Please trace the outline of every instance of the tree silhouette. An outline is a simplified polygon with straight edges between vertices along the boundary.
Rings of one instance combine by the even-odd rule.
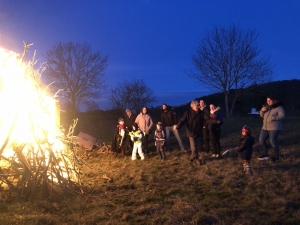
[[[92,52],[91,45],[86,43],[80,44],[76,44],[72,42],[64,43],[59,43],[54,45],[44,55],[47,61],[48,68],[46,71],[46,76],[49,81],[54,81],[52,86],[55,92],[61,90],[60,95],[65,103],[65,105],[70,107],[70,111],[77,112],[80,103],[87,106],[92,105],[94,101],[101,98],[106,87],[105,82],[106,82],[105,77],[103,72],[107,66],[107,56],[102,57],[101,52],[100,51]]]
[[[108,98],[116,107],[122,110],[129,108],[137,113],[143,106],[147,106],[147,104],[148,104],[155,101],[157,99],[154,95],[152,90],[148,87],[146,85],[143,79],[135,79],[131,81],[126,80],[122,82],[119,82],[115,88],[111,88]]]
[[[206,86],[224,94],[226,113],[228,119],[232,114],[235,103],[238,98],[242,93],[245,88],[254,84],[259,84],[269,82],[273,77],[273,67],[269,62],[269,58],[265,59],[259,56],[261,52],[257,46],[256,41],[258,35],[256,31],[250,30],[246,32],[234,24],[227,28],[225,27],[217,26],[213,29],[204,33],[196,50],[196,53],[192,55],[192,61],[197,71],[189,71],[188,75]]]

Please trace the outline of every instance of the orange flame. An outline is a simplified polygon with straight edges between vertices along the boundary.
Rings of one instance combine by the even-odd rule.
[[[32,64],[24,64],[17,53],[0,48],[0,103],[1,107],[0,114],[0,147],[2,151],[0,155],[7,158],[12,157],[15,153],[16,146],[23,146],[21,148],[23,155],[31,154],[43,156],[47,164],[50,157],[50,152],[46,149],[50,147],[52,152],[60,159],[66,148],[59,137],[64,135],[57,125],[58,117],[57,119],[56,100],[45,91],[40,88],[40,84],[38,80],[39,73],[32,68]],[[73,180],[77,175],[59,168],[63,171],[61,175],[64,177],[68,175]],[[64,159],[64,163],[61,162],[59,166],[71,167],[63,164],[72,164]],[[0,167],[4,168],[3,161],[0,159]]]

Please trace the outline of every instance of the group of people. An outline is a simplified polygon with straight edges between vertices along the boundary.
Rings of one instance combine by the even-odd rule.
[[[185,123],[186,125],[186,132],[188,139],[189,137],[191,152],[191,161],[195,161],[199,164],[203,164],[198,158],[198,149],[200,144],[200,149],[209,153],[209,139],[212,144],[213,150],[213,157],[219,157],[221,149],[220,142],[221,125],[223,124],[223,119],[220,112],[220,107],[216,107],[212,103],[208,108],[203,100],[197,101],[195,100],[191,102],[191,108],[185,112],[182,118],[178,122],[178,118],[175,112],[166,103],[162,104],[162,109],[160,121],[156,124],[156,128],[153,136],[155,142],[156,150],[161,160],[166,160],[165,147],[167,150],[171,150],[170,139],[170,134],[173,133],[179,144],[181,151],[187,152],[184,146],[178,131]],[[126,149],[132,149],[132,160],[136,160],[137,152],[143,161],[148,150],[149,135],[151,132],[153,125],[153,121],[150,115],[149,115],[147,107],[143,107],[140,113],[136,116],[130,109],[126,109],[125,119],[119,118],[117,127],[114,134],[114,138],[112,146],[112,149],[115,153],[115,157],[120,151],[124,157]]]
[[[180,147],[181,151],[186,152],[178,130],[186,125],[186,136],[188,137],[191,151],[190,158],[190,162],[195,162],[199,165],[205,164],[203,160],[199,155],[199,151],[209,154],[210,150],[210,143],[212,148],[212,157],[219,158],[221,155],[221,147],[220,143],[221,127],[223,123],[223,118],[220,111],[220,107],[216,107],[213,103],[207,106],[204,100],[193,100],[190,104],[190,108],[184,113],[182,117],[178,120],[175,112],[167,104],[163,103],[160,121],[156,124],[156,128],[153,135],[155,143],[156,150],[160,159],[164,161],[166,158],[165,149],[171,150],[170,141],[170,136],[171,130],[174,135]],[[112,149],[117,157],[118,152],[122,152],[123,157],[126,149],[132,149],[132,160],[137,160],[137,153],[142,161],[145,159],[145,155],[148,151],[149,133],[150,135],[153,125],[152,117],[149,115],[147,107],[143,107],[141,111],[137,116],[132,113],[130,109],[126,109],[126,114],[125,119],[119,118],[117,127],[115,131]],[[260,133],[259,141],[265,153],[257,159],[262,160],[268,159],[268,147],[266,143],[267,139],[270,139],[270,142],[275,152],[275,157],[272,158],[273,162],[279,160],[280,154],[278,143],[278,136],[282,128],[281,120],[285,117],[285,112],[280,102],[271,97],[267,97],[266,105],[264,105],[260,111],[260,115],[263,119],[263,126]],[[251,162],[252,150],[254,143],[254,139],[251,133],[251,128],[245,125],[242,129],[242,136],[237,146],[233,149],[238,152],[240,158],[243,159],[243,168],[246,173],[252,174]]]

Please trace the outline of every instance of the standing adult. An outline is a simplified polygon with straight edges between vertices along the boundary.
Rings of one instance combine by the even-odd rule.
[[[187,152],[186,151],[184,147],[178,131],[174,129],[174,125],[178,124],[177,123],[177,116],[175,112],[171,109],[172,108],[165,103],[162,106],[161,121],[166,132],[166,142],[168,150],[170,150],[170,139],[169,141],[170,135],[170,131],[172,131],[177,140],[180,147],[183,152]]]
[[[125,143],[124,145],[125,151],[130,150],[130,152],[133,148],[133,142],[130,137],[128,133],[132,131],[132,127],[135,121],[136,117],[137,116],[133,113],[132,113],[131,109],[126,109],[125,112],[126,114],[124,120],[124,124],[126,133],[125,138]]]
[[[281,120],[286,117],[285,116],[285,111],[283,107],[282,108],[282,103],[277,101],[274,97],[267,97],[266,101],[266,105],[263,106],[260,111],[260,115],[263,119],[263,125],[260,134],[259,138],[259,142],[262,146],[265,153],[258,158],[260,160],[264,160],[268,159],[268,148],[266,142],[268,138],[270,139],[270,143],[273,148],[275,153],[275,157],[271,157],[272,161],[278,161],[280,157],[280,150],[278,146],[278,138],[279,134],[282,129],[282,125]]]
[[[144,137],[143,138],[143,147],[144,153],[146,153],[148,149],[148,143],[149,133],[153,125],[153,122],[151,116],[149,115],[147,107],[143,107],[140,113],[136,118],[135,121],[139,127],[139,128],[143,133]]]
[[[210,138],[212,145],[213,149],[213,153],[212,157],[214,157],[219,158],[220,156],[221,147],[220,144],[221,126],[223,123],[223,118],[220,111],[220,107],[216,107],[214,104],[210,104],[210,117],[208,123],[208,127]]]
[[[181,128],[185,123],[186,125],[186,135],[189,139],[191,151],[190,160],[191,162],[195,161],[198,165],[204,164],[203,163],[198,157],[198,145],[202,138],[202,131],[204,123],[204,121],[202,111],[199,110],[199,105],[197,100],[193,100],[190,104],[191,108],[184,113],[183,117],[179,120],[178,124],[173,127],[177,130]]]
[[[200,152],[210,153],[209,152],[209,135],[208,124],[210,117],[210,111],[208,107],[207,107],[205,102],[202,98],[199,102],[199,108],[203,113],[204,123],[202,131],[203,135],[203,139],[201,140],[199,146],[200,144]]]

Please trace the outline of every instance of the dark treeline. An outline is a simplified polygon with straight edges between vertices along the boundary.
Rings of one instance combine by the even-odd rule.
[[[242,95],[237,101],[233,113],[233,118],[243,117],[247,117],[252,107],[259,111],[265,102],[267,96],[273,96],[278,100],[282,102],[288,116],[300,116],[300,80],[296,79],[291,80],[277,81],[261,85],[254,85],[244,90]],[[109,141],[117,124],[118,117],[123,117],[125,112],[123,112],[119,109],[115,109],[111,110],[97,110],[90,112],[81,112],[77,114],[78,122],[73,135],[78,135],[79,132],[83,132],[102,140]],[[222,113],[225,117],[224,93],[216,93],[210,95],[197,97],[196,99],[204,99],[207,104],[213,103],[214,104],[221,107]],[[67,130],[73,119],[70,114],[62,112],[61,115],[61,125]],[[161,106],[149,108],[149,112],[152,117],[154,123],[160,120],[161,110]],[[179,106],[171,106],[180,118],[186,110],[190,107],[190,102]]]

